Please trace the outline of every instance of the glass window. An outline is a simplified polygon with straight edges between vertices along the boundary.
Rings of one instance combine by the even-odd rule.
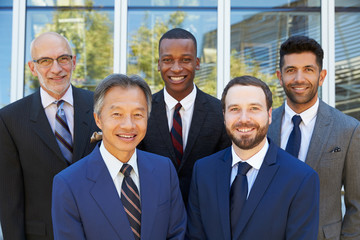
[[[154,93],[163,88],[163,82],[157,69],[158,57],[158,42],[163,33],[175,27],[180,27],[192,32],[197,40],[197,56],[201,59],[200,68],[196,74],[195,82],[200,89],[216,97],[216,78],[217,74],[216,70],[217,58],[216,52],[217,26],[217,7],[212,7],[207,4],[213,1],[206,1],[206,5],[201,5],[204,1],[182,1],[184,2],[195,2],[201,6],[194,8],[161,7],[157,7],[149,10],[149,1],[141,1],[148,6],[134,7],[133,1],[129,1],[128,24],[128,55],[127,70],[128,74],[137,74],[145,78]],[[174,3],[181,1],[170,1]]]
[[[26,29],[25,84],[24,95],[30,94],[36,90],[39,85],[37,78],[33,77],[27,65],[27,61],[31,60],[30,49],[30,44],[33,39],[41,33],[49,31],[55,31],[65,36],[70,42],[74,54],[77,58],[77,65],[72,77],[72,84],[78,87],[94,90],[98,83],[105,77],[113,72],[113,54],[114,6],[113,1],[89,1],[80,0],[78,1],[61,0],[55,1],[34,1],[30,1],[27,8],[26,23]],[[109,6],[103,6],[106,2]]]
[[[139,6],[146,6],[150,7],[155,6],[160,6],[175,7],[173,6],[179,7],[183,7],[196,6],[203,7],[207,6],[216,7],[218,2],[217,0],[128,0],[128,5],[132,7]]]
[[[337,0],[335,7],[335,76],[336,108],[347,114],[360,120],[360,40],[359,36],[360,32],[360,2],[357,0]]]
[[[243,75],[252,75],[266,82],[270,87],[273,93],[274,109],[283,103],[284,94],[276,75],[276,71],[279,63],[279,47],[287,38],[293,35],[306,35],[320,42],[320,1],[286,1],[282,0],[272,1],[256,1],[251,1],[251,6],[248,1],[232,1],[231,22],[231,57],[230,61],[231,67],[231,78]]]
[[[12,35],[12,1],[5,1],[0,3],[0,28],[2,31],[2,36],[0,39],[0,62],[2,63],[0,67],[0,77],[1,75],[0,82],[1,87],[0,90],[0,109],[9,103],[10,103],[11,69],[11,57]]]

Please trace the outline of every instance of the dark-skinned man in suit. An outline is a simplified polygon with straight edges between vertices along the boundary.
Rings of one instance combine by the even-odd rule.
[[[197,45],[195,37],[189,32],[180,28],[175,28],[165,33],[161,38],[159,42],[159,50],[158,71],[160,72],[165,85],[163,89],[153,95],[152,110],[148,123],[148,130],[146,135],[140,146],[141,149],[161,155],[169,157],[172,161],[177,170],[182,194],[185,204],[187,203],[188,193],[191,180],[192,169],[196,160],[209,155],[210,155],[231,145],[225,129],[220,101],[198,89],[194,83],[195,72],[200,69],[200,61],[197,55]],[[181,136],[174,134],[174,114],[176,111],[178,105],[181,122]]]

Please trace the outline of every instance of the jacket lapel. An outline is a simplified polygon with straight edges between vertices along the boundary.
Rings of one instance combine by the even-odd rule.
[[[94,187],[90,190],[90,194],[97,203],[99,207],[117,234],[119,239],[127,240],[135,238],[131,230],[129,222],[126,214],[113,182],[105,164],[101,156],[99,149],[99,144],[97,146],[90,156],[92,159],[88,164],[87,171],[87,175],[88,179],[94,182]]]
[[[202,125],[206,118],[207,113],[206,109],[207,109],[205,97],[203,95],[204,93],[196,87],[197,89],[197,95],[194,104],[193,116],[191,121],[191,125],[189,131],[187,142],[184,153],[183,158],[181,162],[180,169],[182,168],[190,154],[193,147],[200,133]]]
[[[216,171],[220,174],[217,174],[216,184],[216,188],[218,200],[218,210],[220,217],[221,226],[223,231],[224,239],[230,239],[231,237],[230,220],[229,216],[230,210],[229,205],[230,199],[229,201],[230,187],[230,179],[232,159],[231,152],[231,148],[230,146],[224,155],[224,158],[219,161],[218,162],[217,170]]]
[[[305,162],[315,170],[316,169],[321,158],[321,154],[325,151],[324,149],[326,146],[327,139],[329,138],[330,133],[330,129],[332,129],[333,122],[333,118],[330,113],[325,103],[320,99],[319,106],[316,120],[313,132],[309,146]]]
[[[91,104],[88,103],[89,99],[84,98],[79,89],[73,87],[74,111],[74,148],[73,159],[79,159],[83,156],[86,146],[90,141],[90,137],[88,140],[87,136],[91,136],[91,124],[93,117],[93,109],[91,108]]]
[[[158,200],[157,200],[160,192],[159,185],[156,181],[154,174],[155,167],[151,163],[152,161],[144,156],[143,152],[139,150],[135,150],[137,151],[137,161],[139,169],[140,183],[141,207],[141,213],[142,211],[141,220],[141,236],[150,236],[153,228],[154,221],[157,209]]]
[[[253,185],[248,198],[246,202],[238,224],[237,223],[237,228],[233,239],[239,239],[242,232],[246,226],[247,222],[248,222],[270,184],[279,167],[276,163],[277,151],[276,145],[270,141],[269,148],[265,157],[263,163],[260,168],[259,172]]]
[[[283,105],[279,107],[279,108],[273,111],[271,127],[269,127],[268,134],[268,136],[271,136],[271,138],[279,147],[281,143],[281,129],[282,119],[284,112],[285,107],[284,104]]]
[[[151,115],[153,119],[153,121],[157,127],[158,131],[157,131],[162,139],[161,143],[165,144],[169,152],[171,157],[170,158],[173,162],[174,166],[177,166],[177,162],[172,160],[176,159],[175,153],[174,150],[171,139],[170,133],[168,127],[168,122],[167,118],[166,109],[163,90],[161,90],[158,94],[154,95],[153,104]]]
[[[40,138],[43,141],[44,145],[48,146],[54,153],[58,158],[59,159],[61,159],[65,167],[67,166],[66,161],[62,154],[58,145],[54,134],[52,130],[44,110],[41,101],[40,95],[40,91],[38,90],[37,92],[32,95],[32,97],[30,119],[31,124],[34,131]]]

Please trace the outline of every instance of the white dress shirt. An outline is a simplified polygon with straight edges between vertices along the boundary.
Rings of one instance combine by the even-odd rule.
[[[181,110],[180,108],[180,113],[182,121],[182,131],[183,145],[183,149],[184,151],[187,143],[187,142],[189,131],[191,124],[194,109],[194,105],[197,91],[194,83],[194,88],[193,88],[192,92],[183,99],[180,102],[182,106]],[[173,123],[173,115],[175,110],[175,106],[179,102],[171,96],[166,90],[166,88],[164,88],[164,99],[166,106],[166,111],[169,127],[169,131],[170,133]]]
[[[235,152],[233,146],[231,147],[232,151],[232,167],[230,181],[230,187],[233,182],[237,174],[238,170],[238,162],[247,162],[252,168],[247,172],[246,177],[247,175],[248,189],[248,193],[247,197],[249,196],[250,192],[258,174],[260,168],[262,164],[269,147],[269,144],[267,139],[262,149],[253,156],[247,160],[245,161],[239,158],[237,154]]]
[[[113,181],[119,196],[121,199],[121,189],[124,176],[120,171],[120,170],[124,163],[120,161],[114,156],[105,148],[103,143],[101,143],[101,145],[99,149],[102,157],[108,170]],[[138,168],[137,161],[137,157],[136,148],[134,152],[127,164],[131,165],[133,169],[130,173],[130,176],[138,189],[139,193],[139,197],[140,195],[140,181]]]
[[[49,122],[53,132],[55,135],[55,118],[57,110],[57,105],[53,102],[58,101],[58,100],[51,96],[44,90],[40,87],[40,93],[42,105],[44,109]],[[64,95],[61,99],[65,101],[63,108],[65,113],[68,126],[72,136],[72,140],[74,137],[74,115],[73,98],[72,87],[70,84],[70,86]]]
[[[315,124],[316,120],[317,113],[319,105],[319,99],[317,99],[316,103],[311,107],[305,111],[299,114],[295,113],[288,105],[286,101],[285,106],[285,114],[283,115],[281,129],[281,148],[286,149],[287,142],[290,135],[293,129],[293,125],[292,118],[295,115],[300,115],[302,121],[299,126],[301,133],[301,143],[298,157],[301,161],[305,162],[307,154]]]

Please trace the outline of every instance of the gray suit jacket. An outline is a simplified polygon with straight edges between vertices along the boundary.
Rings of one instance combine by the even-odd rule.
[[[360,239],[360,138],[360,123],[355,119],[344,114],[320,100],[317,117],[305,162],[313,168],[318,173],[320,180],[320,218],[318,239]],[[282,119],[284,112],[284,104],[281,107],[273,111],[272,121],[267,135],[280,145]],[[345,189],[345,199],[346,211],[343,221],[341,210],[341,189],[343,185]]]
[[[221,105],[219,100],[197,89],[197,94],[194,105],[194,110],[188,137],[187,143],[180,166],[177,165],[174,150],[169,131],[163,90],[153,95],[151,116],[148,121],[148,126],[146,135],[142,142],[138,147],[139,149],[165,156],[171,159],[177,171],[179,179],[180,187],[185,204],[187,203],[188,195],[191,179],[193,167],[196,160],[208,156],[229,146],[231,143],[225,129]]]
[[[53,234],[51,216],[51,202],[52,182],[54,175],[68,166],[57,143],[41,103],[40,91],[36,92],[9,105],[0,110],[0,215],[4,239],[15,240],[25,239],[48,240],[53,239]],[[93,116],[93,94],[89,91],[73,88],[74,110],[74,124],[73,163],[91,152],[95,145],[90,143],[91,134],[97,130]]]

